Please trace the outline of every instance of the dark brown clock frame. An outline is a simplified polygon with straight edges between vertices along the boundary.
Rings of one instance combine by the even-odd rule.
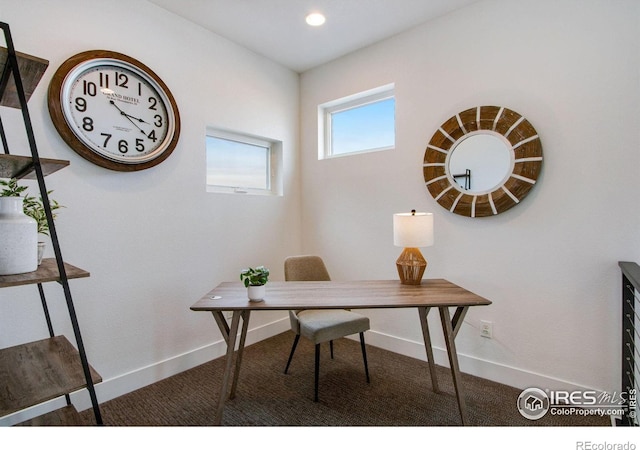
[[[121,53],[105,50],[90,50],[75,55],[66,60],[57,70],[53,76],[48,89],[48,108],[53,124],[62,138],[74,151],[87,160],[99,166],[116,171],[129,172],[143,170],[158,165],[170,156],[177,144],[180,133],[180,118],[178,108],[175,99],[167,86],[157,74],[147,66],[134,58]],[[95,59],[106,59],[104,58],[119,60],[134,66],[156,82],[169,101],[168,107],[172,108],[174,118],[173,135],[163,151],[155,158],[142,162],[123,163],[110,159],[97,153],[83,143],[72,130],[64,116],[61,96],[64,82],[68,74],[79,65]]]

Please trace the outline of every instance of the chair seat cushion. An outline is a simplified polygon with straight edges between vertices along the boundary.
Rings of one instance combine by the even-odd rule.
[[[369,318],[353,312],[345,310],[336,310],[328,309],[326,310],[305,310],[298,313],[300,325],[300,334],[310,340],[315,344],[333,340],[346,336],[366,331],[370,328]]]

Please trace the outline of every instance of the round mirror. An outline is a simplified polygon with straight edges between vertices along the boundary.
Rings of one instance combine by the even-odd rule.
[[[470,217],[479,217],[495,215],[505,211],[519,203],[528,193],[536,182],[542,166],[542,147],[536,130],[524,117],[507,108],[494,106],[482,106],[463,111],[443,123],[433,136],[424,154],[423,173],[427,188],[436,201],[451,212]]]
[[[476,194],[491,191],[503,184],[507,177],[512,171],[513,159],[510,144],[499,134],[487,131],[467,135],[459,140],[449,153],[448,166],[448,172],[456,188]]]

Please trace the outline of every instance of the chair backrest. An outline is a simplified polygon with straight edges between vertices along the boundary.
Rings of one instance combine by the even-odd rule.
[[[284,263],[285,279],[287,281],[330,281],[330,276],[323,261],[320,257],[311,255],[304,255],[302,256],[293,256],[286,258]]]

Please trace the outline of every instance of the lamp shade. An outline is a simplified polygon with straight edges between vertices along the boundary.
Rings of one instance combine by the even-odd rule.
[[[413,212],[409,213],[398,213],[393,215],[394,237],[394,245],[399,247],[414,248],[432,246],[434,241],[434,225],[432,213],[420,213]]]

